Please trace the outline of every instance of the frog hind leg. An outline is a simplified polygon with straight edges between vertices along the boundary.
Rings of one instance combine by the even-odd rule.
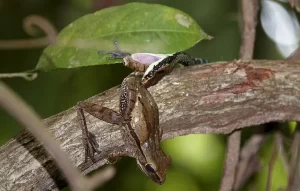
[[[111,124],[119,124],[121,120],[120,114],[111,109],[93,103],[85,102],[81,102],[76,106],[78,106],[77,113],[78,118],[80,121],[80,125],[82,132],[82,138],[85,151],[85,161],[86,163],[89,157],[94,163],[95,161],[94,154],[96,153],[100,154],[100,150],[98,149],[99,145],[96,140],[96,136],[90,132],[88,130],[86,120],[84,113],[84,111],[99,119]]]

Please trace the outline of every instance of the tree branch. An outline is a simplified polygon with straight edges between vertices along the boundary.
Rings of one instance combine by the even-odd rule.
[[[240,154],[240,153],[241,131],[239,130],[234,132],[228,136],[226,152],[224,164],[222,180],[220,188],[220,191],[230,191],[233,189],[236,175],[236,170],[238,166]]]
[[[249,60],[253,58],[255,40],[256,32],[257,20],[259,7],[260,1],[258,0],[242,0],[242,11],[243,25],[242,38],[242,42],[240,50],[240,58],[243,59]]]
[[[189,134],[204,133],[227,134],[244,127],[266,123],[271,121],[300,120],[300,66],[298,62],[274,61],[234,61],[214,63],[200,66],[193,66],[175,70],[171,75],[167,76],[156,86],[149,88],[159,107],[160,115],[160,124],[164,131],[163,139]],[[0,190],[17,190],[21,187],[25,190],[56,190],[66,185],[63,178],[55,164],[42,148],[41,144],[34,139],[29,133],[23,131],[0,148]],[[90,131],[96,135],[102,153],[96,156],[97,163],[82,164],[84,160],[84,150],[81,137],[81,130],[77,123],[75,106],[43,121],[60,144],[61,148],[67,153],[74,164],[85,174],[105,164],[107,154],[119,147],[123,147],[123,141],[118,126],[111,125],[87,115],[87,121]],[[88,99],[89,102],[96,102],[112,109],[118,109],[119,100],[119,88],[114,88]]]
[[[104,183],[111,178],[114,174],[114,168],[107,168],[96,175],[94,175],[90,178],[83,177],[77,168],[73,166],[67,155],[61,151],[60,146],[55,140],[53,140],[52,136],[46,129],[45,125],[41,121],[38,115],[23,101],[19,98],[4,84],[0,82],[0,106],[6,110],[9,113],[19,122],[24,126],[27,131],[31,133],[43,146],[47,152],[55,161],[57,165],[61,170],[68,182],[70,187],[74,191],[90,191]]]
[[[50,154],[56,159],[58,167],[60,167],[73,190],[82,190],[80,189],[76,189],[78,184],[85,182],[85,178],[81,176],[80,172],[76,169],[68,159],[64,152],[61,151],[57,142],[53,140],[51,135],[48,131],[44,130],[45,128],[40,119],[30,107],[28,106],[20,99],[8,88],[4,84],[0,82],[0,106],[2,107],[13,116],[14,116],[16,120],[23,124],[25,128],[41,142],[43,142],[46,149],[49,154]]]
[[[265,134],[261,133],[262,134],[255,134],[250,137],[245,143],[242,149],[241,150],[239,163],[237,167],[236,178],[234,185],[233,190],[238,190],[253,174],[254,173],[258,171],[260,167],[258,152],[261,147],[261,146],[265,141],[267,137]]]
[[[242,41],[240,49],[240,59],[247,60],[251,60],[253,57],[255,38],[256,33],[257,17],[259,6],[259,0],[241,0],[242,17],[243,21]],[[220,189],[220,191],[230,191],[233,189],[236,178],[236,171],[238,166],[240,155],[241,131],[236,131],[228,136],[228,140],[225,159],[224,165],[224,169]]]
[[[296,191],[298,190],[300,185],[299,181],[300,173],[300,163],[299,165],[300,159],[300,146],[299,148],[300,142],[300,131],[298,125],[295,131],[291,149],[290,169],[289,176],[289,180],[288,184],[287,191]]]

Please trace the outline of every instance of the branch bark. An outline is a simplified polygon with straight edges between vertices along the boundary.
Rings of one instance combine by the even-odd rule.
[[[241,0],[242,17],[243,21],[242,26],[243,24],[242,37],[242,41],[240,49],[240,59],[247,60],[251,60],[253,57],[254,48],[256,31],[257,21],[257,17],[259,6],[259,0]],[[236,131],[231,134],[228,137],[226,153],[224,164],[224,167],[222,179],[220,187],[220,191],[230,191],[233,189],[236,178],[237,170],[238,165],[240,157],[241,132],[242,131]]]
[[[221,62],[198,66],[193,66],[175,70],[171,75],[167,76],[157,85],[150,88],[150,92],[158,103],[160,114],[160,124],[164,131],[163,140],[182,135],[203,133],[226,134],[244,127],[266,123],[271,121],[300,120],[300,63],[289,61],[234,61],[232,62]],[[57,190],[65,185],[64,180],[54,162],[46,153],[40,144],[28,133],[24,131],[0,147],[0,190],[45,190]],[[67,153],[74,164],[85,174],[106,163],[106,155],[116,148],[124,145],[118,126],[111,125],[96,119],[91,116],[87,116],[87,121],[89,128],[97,137],[102,153],[96,156],[97,163],[82,164],[84,160],[84,151],[81,138],[81,131],[76,118],[76,109],[75,107],[48,118],[43,121],[50,131],[60,143],[61,148]],[[118,109],[119,89],[115,87],[88,99],[88,101],[97,103],[113,109]]]

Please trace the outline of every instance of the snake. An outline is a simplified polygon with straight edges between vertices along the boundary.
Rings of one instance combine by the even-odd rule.
[[[201,58],[195,58],[184,52],[178,52],[171,54],[164,54],[142,53],[137,53],[131,54],[125,51],[121,51],[119,47],[117,42],[115,40],[115,44],[118,50],[114,51],[98,51],[99,54],[111,54],[111,57],[107,57],[106,60],[117,59],[123,59],[123,65],[132,69],[137,72],[144,72],[142,79],[142,84],[146,89],[157,84],[163,77],[172,72],[175,67],[179,65],[188,66],[192,65],[205,64],[209,61]]]

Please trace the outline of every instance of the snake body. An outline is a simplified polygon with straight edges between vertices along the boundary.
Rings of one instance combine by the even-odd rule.
[[[181,64],[185,66],[208,63],[208,61],[200,58],[194,58],[186,53],[182,52],[178,52],[171,54],[161,54],[143,53],[139,53],[129,54],[131,53],[121,51],[118,45],[117,41],[115,41],[115,44],[118,50],[114,51],[108,51],[110,52],[100,51],[97,53],[102,54],[111,54],[111,57],[106,58],[109,60],[112,59],[116,59],[123,58],[123,64],[128,67],[138,72],[144,72],[142,79],[142,85],[146,88],[156,85],[163,77],[171,72],[177,65]]]
[[[208,63],[208,61],[203,59],[198,58],[196,59],[183,52],[178,52],[152,63],[146,70],[142,79],[142,84],[147,88],[151,86],[156,85],[163,77],[171,72],[177,65],[181,64],[185,66]]]

